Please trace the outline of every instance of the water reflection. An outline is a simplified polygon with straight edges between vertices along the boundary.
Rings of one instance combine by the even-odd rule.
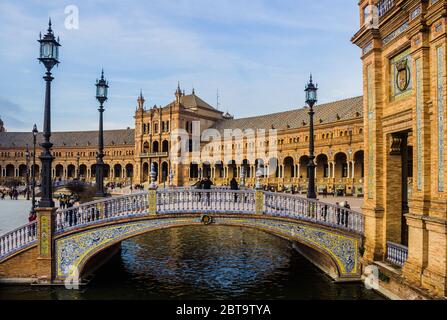
[[[208,227],[198,226],[157,231],[122,243],[122,253],[101,268],[91,282],[80,290],[66,290],[62,287],[40,287],[12,286],[3,288],[0,292],[0,299],[381,299],[378,295],[366,289],[360,284],[335,284],[326,276],[293,249],[291,243],[283,239],[255,230],[233,227],[210,226]]]

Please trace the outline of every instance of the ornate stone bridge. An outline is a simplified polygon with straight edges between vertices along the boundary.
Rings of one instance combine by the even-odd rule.
[[[364,224],[363,214],[345,208],[306,199],[293,195],[251,190],[232,191],[221,189],[205,190],[183,189],[160,189],[100,200],[63,210],[47,209],[39,209],[37,222],[26,225],[0,237],[0,279],[12,281],[25,280],[46,283],[60,283],[71,277],[81,276],[96,268],[112,249],[117,247],[124,240],[159,229],[198,225],[209,227],[215,225],[254,228],[294,241],[303,253],[335,278],[342,281],[359,279],[361,272],[359,258],[363,240]]]

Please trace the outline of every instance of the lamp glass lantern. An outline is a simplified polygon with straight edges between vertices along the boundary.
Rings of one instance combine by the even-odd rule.
[[[103,72],[102,71],[101,79],[96,81],[96,98],[101,102],[103,102],[107,100],[109,86],[107,81],[105,80]]]
[[[43,63],[47,69],[51,69],[55,65],[59,64],[59,47],[61,46],[59,42],[59,38],[56,39],[51,28],[51,23],[50,21],[47,34],[46,34],[38,40],[40,44],[40,50],[39,61]]]
[[[311,76],[310,81],[306,86],[305,90],[306,94],[306,103],[311,106],[315,105],[317,101],[317,93],[318,87],[312,82],[312,78]]]

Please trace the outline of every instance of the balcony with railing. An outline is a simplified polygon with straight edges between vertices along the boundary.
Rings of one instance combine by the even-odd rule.
[[[387,244],[386,261],[397,266],[402,267],[403,267],[408,257],[408,247],[404,246],[403,245],[391,242],[387,242]]]
[[[153,153],[141,153],[140,156],[142,158],[151,158],[164,157],[168,157],[168,152],[157,152]]]

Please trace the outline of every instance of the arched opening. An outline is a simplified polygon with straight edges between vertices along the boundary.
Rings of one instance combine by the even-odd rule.
[[[284,160],[284,178],[288,179],[296,177],[295,176],[294,163],[294,159],[291,157],[286,157]]]
[[[64,175],[64,168],[61,164],[57,164],[59,165],[56,165],[55,170],[55,177],[58,179],[63,179]]]
[[[279,172],[280,174],[279,162],[277,158],[270,158],[269,160],[268,167],[269,177],[274,177],[278,178],[280,176]]]
[[[299,160],[300,167],[299,178],[304,179],[308,179],[309,175],[308,171],[309,157],[306,155],[302,156],[301,156]]]
[[[211,166],[209,162],[205,162],[205,164],[204,162],[202,166],[203,168],[203,177],[206,178],[211,178]]]
[[[215,178],[223,178],[223,166],[222,161],[221,163],[220,161],[215,164]]]
[[[19,177],[26,177],[27,173],[27,166],[25,164],[21,164],[20,166],[19,164]]]
[[[126,178],[133,178],[133,165],[131,164],[127,164],[125,168],[126,172]]]
[[[233,160],[232,160],[228,162],[228,179],[237,178],[237,169],[236,162]]]
[[[97,177],[96,176],[96,164],[92,164],[94,165],[91,165],[91,169],[90,170],[92,179],[93,178]]]
[[[35,166],[31,166],[31,177],[34,176],[35,176],[36,179],[39,179],[40,177],[40,168],[38,164],[33,165]]]
[[[149,165],[146,161],[143,165],[143,171],[142,169],[143,174],[143,178],[142,176],[143,182],[148,182],[149,176]]]
[[[110,176],[110,166],[109,164],[105,164],[103,167],[104,174],[104,178],[109,178]]]
[[[194,163],[192,163],[190,164],[189,173],[189,177],[192,179],[197,179],[199,176],[199,169],[198,164]]]
[[[114,177],[119,179],[120,178],[122,177],[122,166],[119,164],[115,164],[114,167]]]
[[[70,179],[72,179],[76,177],[76,169],[74,165],[71,164],[67,166],[67,177]]]
[[[165,139],[162,143],[162,152],[167,153],[169,152],[169,142],[166,140]]]
[[[327,155],[323,154],[321,154],[316,157],[316,178],[319,179],[324,178],[328,178],[329,176],[329,170],[328,159]]]
[[[245,178],[250,178],[251,176],[250,168],[250,164],[248,160],[246,159],[244,159],[242,163],[242,167],[240,168],[243,168],[245,173]]]
[[[85,179],[87,176],[87,166],[85,164],[81,164],[79,168],[79,171],[80,177]]]
[[[158,141],[154,141],[152,145],[153,145],[152,152],[154,153],[158,153],[159,151],[159,143]]]
[[[362,150],[358,151],[354,154],[354,179],[357,181],[364,178],[364,151]]]
[[[335,178],[338,179],[347,178],[348,176],[348,171],[347,156],[344,152],[340,152],[335,155],[334,160],[335,158]]]
[[[143,143],[143,153],[150,153],[150,148],[149,141],[148,143],[147,141]]]
[[[164,183],[168,181],[169,172],[169,168],[167,167],[169,167],[167,162],[163,162],[161,167],[162,169],[162,183]]]
[[[155,173],[155,181],[158,181],[159,175],[159,166],[158,162],[152,162]],[[152,171],[152,168],[151,169]]]

